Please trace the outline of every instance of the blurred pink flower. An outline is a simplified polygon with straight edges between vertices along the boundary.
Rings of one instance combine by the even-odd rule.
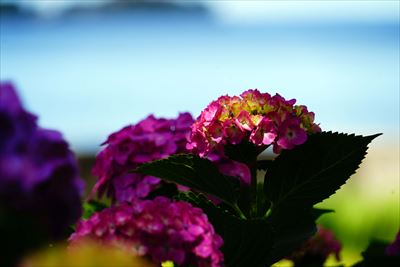
[[[138,199],[144,199],[153,191],[157,189],[162,183],[160,179],[156,177],[129,172],[144,163],[165,158],[173,154],[180,153],[190,153],[186,147],[191,125],[195,121],[189,113],[182,113],[175,119],[156,118],[152,115],[141,121],[135,125],[128,126],[110,135],[104,144],[107,146],[97,155],[95,166],[92,171],[94,175],[99,178],[93,189],[92,195],[97,193],[100,197],[105,193],[115,201],[121,203],[125,201],[132,201]],[[242,182],[246,183],[250,178],[249,172],[246,172],[247,167],[237,162],[232,161],[219,154],[209,158],[227,175],[238,177]],[[210,126],[210,132],[214,141],[217,142],[223,139],[222,125],[216,123]],[[201,147],[201,141],[204,140],[202,132],[192,133],[192,140],[198,140],[197,146]],[[210,110],[209,117],[215,116],[215,111]]]
[[[329,255],[334,254],[338,262],[340,259],[341,244],[335,237],[333,232],[319,225],[317,233],[287,258],[294,261],[295,265],[304,266],[312,265],[313,266],[323,266],[324,261],[325,262]]]
[[[175,119],[156,118],[152,115],[141,121],[138,124],[125,127],[119,131],[111,134],[105,143],[107,145],[97,156],[95,165],[93,169],[93,174],[99,178],[94,188],[93,193],[97,192],[100,196],[106,192],[113,200],[117,200],[118,202],[131,201],[138,198],[144,198],[148,196],[150,192],[156,189],[161,182],[159,178],[129,172],[144,163],[164,158],[176,153],[181,153],[188,152],[186,148],[187,139],[190,131],[190,127],[194,120],[189,113],[182,113]]]
[[[386,255],[393,256],[400,256],[400,231],[399,231],[393,243],[386,247],[385,252]]]
[[[145,256],[150,256],[155,263],[159,264],[165,261],[170,260],[180,265],[192,265],[202,267],[218,267],[223,265],[223,255],[220,250],[223,240],[214,230],[207,217],[201,209],[191,206],[188,202],[172,201],[164,197],[158,197],[152,200],[139,200],[130,204],[126,203],[106,209],[92,215],[88,220],[79,222],[76,231],[70,238],[72,245],[88,238],[96,240],[106,244],[112,244],[129,249],[134,255]]]

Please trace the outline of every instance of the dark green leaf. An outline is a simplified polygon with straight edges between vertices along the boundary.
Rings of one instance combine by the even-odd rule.
[[[268,253],[272,247],[272,232],[271,227],[267,221],[261,219],[243,220],[235,216],[229,212],[218,207],[201,195],[196,195],[192,193],[188,193],[179,195],[179,199],[191,202],[192,204],[202,208],[205,213],[207,214],[210,221],[213,225],[217,233],[223,238],[224,242],[222,249],[225,260],[225,266],[230,267],[246,267],[250,266],[255,267],[265,267],[266,265]]]
[[[211,161],[191,154],[180,154],[171,156],[165,159],[159,160],[144,164],[137,168],[134,172],[155,176],[170,182],[174,182],[200,191],[217,197],[228,204],[236,203],[237,197],[232,180],[234,178],[222,175]]]
[[[266,199],[264,194],[263,191],[263,184],[259,183],[257,185],[257,217],[261,218],[262,216],[263,218],[270,207],[271,204],[269,200]]]
[[[315,209],[311,208],[290,210],[285,208],[275,212],[265,220],[260,219],[242,220],[228,211],[222,209],[206,199],[203,195],[197,195],[190,192],[180,194],[177,199],[187,201],[203,209],[216,231],[224,240],[224,245],[222,249],[224,254],[227,267],[246,267],[248,266],[261,267],[269,266],[287,256],[311,237],[316,231],[315,220],[321,215],[332,210]]]
[[[314,218],[314,220],[316,220],[321,216],[327,213],[331,213],[335,211],[331,209],[325,209],[313,208],[312,211],[312,215]]]
[[[267,198],[271,200],[275,209],[280,205],[293,206],[306,206],[310,207],[335,193],[347,180],[356,170],[366,154],[367,145],[380,134],[365,137],[328,132],[324,132],[317,134],[311,135],[305,144],[296,147],[292,150],[283,151],[274,161],[267,172],[265,178],[264,188]]]
[[[282,207],[278,210],[275,210],[268,218],[273,230],[273,236],[274,244],[272,249],[268,252],[266,266],[269,266],[285,257],[289,255],[316,233],[317,228],[316,227],[315,220],[322,214],[331,211],[327,210],[322,210],[310,208],[299,208],[293,209]]]
[[[146,199],[153,199],[159,196],[164,196],[168,198],[172,198],[178,194],[179,192],[178,188],[177,188],[176,184],[167,182],[161,182],[157,188],[150,192]]]

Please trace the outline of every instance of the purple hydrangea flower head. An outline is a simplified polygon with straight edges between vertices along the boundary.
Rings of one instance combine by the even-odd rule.
[[[191,125],[194,121],[192,117],[189,113],[182,113],[175,119],[155,118],[152,114],[135,125],[128,126],[110,135],[105,142],[106,146],[97,156],[95,165],[93,169],[93,174],[98,177],[98,181],[95,186],[93,192],[98,192],[101,197],[105,192],[113,199],[119,202],[130,201],[147,197],[151,191],[155,190],[159,185],[161,181],[155,177],[127,172],[133,169],[144,163],[164,158],[176,153],[183,153],[187,152],[186,145]]]
[[[395,241],[394,239],[393,243],[386,247],[385,252],[386,255],[391,256],[400,256],[400,230],[397,235]]]
[[[341,244],[335,237],[333,233],[329,230],[321,226],[318,226],[318,230],[316,234],[312,237],[292,254],[287,258],[294,262],[297,267],[297,265],[306,266],[310,265],[315,266],[322,266],[324,262],[325,262],[329,255],[334,254],[338,262],[340,259]]]
[[[13,86],[9,83],[0,83],[0,123],[1,127],[0,136],[0,153],[5,155],[18,149],[23,150],[25,146],[29,143],[30,137],[35,131],[37,127],[36,124],[37,117],[24,110]]]
[[[105,244],[112,244],[126,248],[136,255],[151,257],[154,262],[159,264],[164,261],[171,260],[177,264],[185,266],[190,265],[202,267],[215,267],[222,266],[223,260],[223,255],[220,250],[223,240],[214,230],[207,217],[201,209],[191,206],[188,202],[172,201],[164,197],[158,197],[152,200],[140,200],[130,203],[126,202],[103,210],[94,214],[87,220],[80,221],[77,226],[76,231],[70,238],[71,245],[77,244],[82,240],[93,239]]]
[[[212,102],[204,109],[199,117],[192,126],[192,130],[189,142],[187,148],[201,156],[205,156],[215,151],[223,151],[223,147],[227,144],[238,144],[246,140],[260,147],[264,147],[272,145],[275,152],[278,153],[283,149],[290,149],[305,142],[309,134],[320,132],[321,130],[318,125],[314,123],[314,113],[308,111],[306,107],[301,105],[295,105],[296,99],[286,100],[278,94],[272,96],[267,93],[261,93],[257,90],[247,90],[239,96],[223,96]]]
[[[31,216],[39,224],[49,231],[50,236],[57,238],[64,234],[68,227],[75,222],[81,216],[81,205],[80,198],[83,191],[83,181],[79,178],[77,164],[73,154],[68,147],[67,143],[59,132],[40,128],[37,125],[35,116],[24,110],[13,86],[8,83],[0,83],[0,90],[0,201],[4,209],[17,213]]]
[[[99,178],[94,188],[92,194],[97,193],[101,196],[105,193],[115,201],[121,203],[126,201],[130,202],[139,199],[145,199],[149,194],[160,186],[161,180],[156,177],[128,172],[144,163],[165,158],[173,154],[180,153],[188,153],[189,151],[186,147],[188,139],[194,119],[189,113],[182,113],[175,119],[155,118],[152,114],[135,125],[128,126],[110,135],[105,142],[106,146],[97,156],[95,165],[93,169],[93,174]],[[231,161],[221,155],[216,154],[210,158],[224,174],[239,177],[243,182],[248,183],[250,175],[247,167],[240,163]]]

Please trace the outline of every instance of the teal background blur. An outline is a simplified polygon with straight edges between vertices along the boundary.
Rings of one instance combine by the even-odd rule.
[[[400,214],[399,175],[399,59],[400,5],[398,1],[142,1],[81,0],[55,1],[39,0],[19,1],[1,0],[0,31],[0,79],[15,82],[28,109],[39,115],[41,126],[61,130],[78,154],[92,157],[108,134],[153,113],[158,116],[173,117],[181,111],[190,111],[195,117],[212,100],[223,94],[238,94],[249,88],[258,88],[263,92],[279,93],[288,98],[295,98],[315,112],[322,129],[367,135],[379,132],[385,133],[371,145],[369,154],[356,175],[334,196],[324,202],[319,206],[336,209],[336,213],[322,217],[321,222],[334,230],[345,247],[343,254],[344,263],[348,265],[356,260],[371,238],[391,240],[399,227]]]

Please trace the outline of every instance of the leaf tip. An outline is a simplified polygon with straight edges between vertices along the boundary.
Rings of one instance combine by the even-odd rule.
[[[377,133],[377,134],[366,136],[364,137],[367,138],[372,141],[374,139],[384,134],[382,133]]]

